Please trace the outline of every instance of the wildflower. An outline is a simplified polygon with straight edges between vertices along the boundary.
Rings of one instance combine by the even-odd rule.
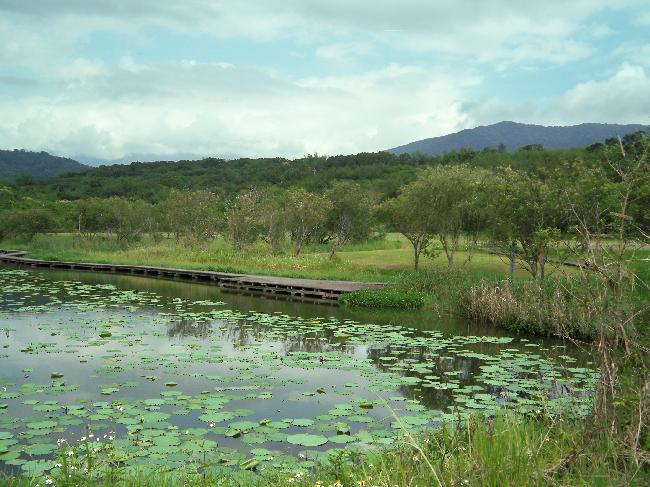
[[[70,450],[66,452],[67,457],[68,456],[72,456],[74,455],[74,451]]]
[[[290,483],[293,483],[295,479],[292,477],[290,477],[286,480]]]
[[[55,468],[60,468],[62,465],[63,464],[57,463],[55,464]]]
[[[115,436],[111,436],[113,435],[109,436],[109,440],[111,441],[115,440]]]
[[[47,485],[51,485],[53,484],[53,480],[49,478],[48,477],[45,481],[46,486]]]
[[[304,472],[301,471],[299,472],[294,476],[299,479],[300,478],[304,476],[305,475]]]

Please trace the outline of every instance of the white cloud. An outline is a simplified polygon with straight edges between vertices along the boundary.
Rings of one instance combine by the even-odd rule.
[[[624,44],[612,53],[613,63],[628,62],[608,78],[585,82],[558,96],[515,104],[495,97],[469,103],[472,89],[484,79],[475,73],[517,69],[519,75],[586,59],[596,66],[595,40],[613,34],[603,13],[623,8],[627,14],[642,10],[648,0],[547,0],[543,2],[464,0],[354,0],[239,0],[235,2],[199,0],[168,2],[157,0],[51,0],[44,2],[0,0],[0,68],[10,67],[0,76],[0,84],[10,88],[0,94],[0,146],[45,149],[67,154],[86,154],[115,159],[127,153],[281,155],[294,156],[309,152],[342,153],[381,149],[487,122],[508,119],[556,124],[589,121],[644,121],[650,111],[648,104],[648,45]],[[202,43],[206,35],[234,43],[245,38],[263,51],[268,40],[277,40],[266,66],[251,67],[235,56],[235,63],[201,61],[201,54],[155,52],[157,37],[171,34]],[[293,67],[272,57],[286,47],[306,62],[300,76],[292,73]],[[116,49],[105,59],[93,43]],[[150,62],[146,54],[174,61]],[[337,68],[350,74],[325,76]]]
[[[599,81],[591,81],[579,84],[564,94],[560,99],[557,107],[561,112],[566,120],[576,122],[588,120],[592,121],[631,122],[647,123],[650,119],[650,79],[642,66],[628,64],[624,64],[617,72],[607,79]]]
[[[420,138],[456,130],[465,125],[459,102],[463,89],[480,80],[470,76],[462,78],[437,70],[411,66],[393,65],[352,76],[311,77],[295,79],[264,70],[190,61],[142,66],[131,60],[123,62],[123,69],[88,79],[81,85],[70,86],[54,98],[36,97],[14,100],[0,100],[3,116],[0,120],[0,146],[42,149],[65,154],[88,154],[105,158],[117,158],[130,153],[154,153],[163,156],[180,152],[204,155],[235,154],[254,156],[269,155],[297,156],[313,152],[333,154],[383,149]],[[130,69],[133,64],[142,67],[136,70]]]
[[[345,62],[349,62],[354,60],[359,57],[368,56],[373,50],[372,45],[366,42],[350,42],[346,43],[338,43],[322,46],[316,49],[316,56],[332,61]]]
[[[146,26],[160,25],[190,33],[201,32],[217,37],[244,37],[261,40],[287,38],[303,42],[307,40],[318,45],[331,44],[331,38],[341,39],[337,48],[324,46],[320,54],[335,54],[358,48],[360,36],[365,42],[386,43],[409,50],[433,51],[449,55],[460,55],[482,61],[517,62],[521,60],[540,60],[552,62],[564,62],[587,56],[592,51],[578,37],[592,15],[608,10],[643,7],[643,0],[622,0],[615,3],[605,0],[549,0],[538,2],[469,0],[460,2],[455,0],[409,0],[398,2],[390,0],[286,0],[280,3],[270,0],[240,0],[236,2],[207,2],[203,0],[189,0],[182,2],[103,0],[89,2],[77,0],[51,0],[47,2],[26,2],[22,0],[2,0],[0,9],[20,16],[25,25],[68,26],[66,36],[79,36],[96,29],[134,33]],[[592,34],[603,35],[608,27],[602,25],[592,29]]]
[[[462,105],[466,113],[471,125],[493,123],[502,120],[509,120],[550,125],[567,125],[588,122],[615,123],[631,123],[650,124],[650,77],[643,66],[625,63],[608,78],[580,83],[558,96],[517,104],[513,104],[497,98],[492,98]]]

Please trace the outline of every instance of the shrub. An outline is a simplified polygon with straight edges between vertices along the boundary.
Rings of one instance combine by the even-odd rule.
[[[30,241],[35,235],[52,231],[55,225],[54,218],[51,212],[47,209],[34,208],[28,209],[5,210],[0,216],[0,235],[4,238],[23,238]]]
[[[339,298],[339,303],[349,306],[372,308],[416,309],[422,307],[425,302],[425,294],[417,291],[405,291],[391,288],[376,290],[363,290],[346,293]]]

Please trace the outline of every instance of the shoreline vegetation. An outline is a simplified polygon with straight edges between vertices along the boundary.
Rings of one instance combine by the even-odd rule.
[[[366,290],[347,293],[339,300],[343,306],[374,308],[415,309],[442,314],[450,314],[516,332],[590,341],[596,336],[597,320],[592,309],[585,305],[600,284],[588,268],[581,269],[556,263],[549,265],[548,274],[543,281],[537,281],[518,265],[511,274],[508,258],[477,248],[472,251],[471,263],[449,268],[439,246],[436,258],[423,260],[418,272],[411,269],[411,250],[405,238],[398,233],[390,233],[366,242],[342,247],[334,259],[330,259],[320,245],[306,246],[300,257],[269,254],[261,242],[238,252],[230,248],[224,239],[216,239],[205,247],[191,248],[170,236],[154,239],[148,235],[125,249],[120,247],[110,235],[97,235],[90,241],[77,234],[41,234],[28,241],[2,241],[2,247],[28,251],[28,257],[50,260],[115,264],[147,265],[189,269],[284,277],[386,283],[384,290]],[[643,273],[648,266],[644,260],[650,253],[650,245],[635,251],[633,262]],[[641,288],[634,301],[642,300],[646,295]],[[466,259],[467,252],[459,251],[456,258]],[[431,245],[431,252],[436,253],[436,245]],[[603,244],[613,246],[615,241]]]
[[[483,485],[646,485],[650,483],[650,175],[648,135],[639,133],[582,151],[554,152],[536,148],[507,155],[496,152],[460,153],[429,159],[377,155],[378,166],[371,155],[280,163],[292,176],[290,188],[270,181],[245,184],[235,178],[219,187],[231,189],[227,195],[214,193],[184,172],[182,181],[169,185],[169,174],[152,176],[157,185],[142,184],[145,163],[128,168],[104,168],[42,182],[23,182],[0,190],[0,247],[24,249],[34,258],[154,265],[293,277],[387,282],[388,290],[350,294],[343,300],[352,305],[420,309],[433,313],[451,313],[513,331],[587,342],[600,375],[589,420],[573,421],[540,411],[524,416],[480,416],[443,426],[419,438],[406,435],[402,444],[381,452],[348,452],[306,472],[255,472],[254,464],[240,465],[240,469],[214,471],[201,464],[188,473],[159,472],[132,477],[108,460],[96,475],[62,475],[50,481],[56,485],[298,485],[302,486]],[[7,485],[42,485],[42,480],[10,478]],[[555,259],[583,262],[583,267],[558,266]],[[173,166],[151,165],[151,170],[174,172]],[[389,182],[381,172],[394,163]],[[99,187],[116,192],[95,197]]]

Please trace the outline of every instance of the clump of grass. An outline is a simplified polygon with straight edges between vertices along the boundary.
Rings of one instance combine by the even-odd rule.
[[[385,289],[371,290],[360,290],[344,294],[339,298],[339,302],[344,305],[356,307],[376,308],[416,309],[420,308],[425,304],[426,294],[416,291],[408,291],[392,288]]]
[[[506,329],[540,335],[553,335],[583,339],[591,339],[595,336],[599,320],[604,303],[594,302],[593,297],[596,293],[586,294],[586,287],[599,285],[594,281],[584,281],[577,285],[574,281],[547,279],[542,283],[530,281],[516,282],[505,280],[497,283],[484,280],[471,287],[461,303],[460,310],[466,317],[479,322],[489,323]]]

